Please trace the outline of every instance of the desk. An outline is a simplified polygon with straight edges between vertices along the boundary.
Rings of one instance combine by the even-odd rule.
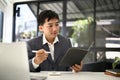
[[[58,76],[52,76],[48,74],[52,72],[46,71],[42,71],[39,73],[30,73],[30,76],[37,76],[35,77],[41,76],[45,76],[48,78],[45,80],[120,80],[120,78],[119,77],[109,76],[111,75],[106,75],[102,72],[81,72],[77,73],[71,72],[61,72],[63,71],[59,72],[55,72],[58,73],[62,73]]]

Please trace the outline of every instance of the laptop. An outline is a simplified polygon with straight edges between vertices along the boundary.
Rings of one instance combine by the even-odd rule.
[[[43,76],[39,77],[36,77],[32,76],[31,78],[29,70],[28,58],[27,47],[25,42],[15,42],[11,43],[0,43],[0,80],[44,80],[47,78]]]
[[[15,42],[13,43],[0,43],[0,80],[30,80],[29,71],[28,58],[27,54],[26,43],[24,42]]]

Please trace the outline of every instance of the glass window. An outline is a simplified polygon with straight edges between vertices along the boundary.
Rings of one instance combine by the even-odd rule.
[[[37,29],[37,21],[36,17],[33,13],[30,8],[27,4],[19,4],[21,5],[17,5],[16,8],[16,19],[15,23],[16,21],[15,30],[16,28],[15,33],[15,37],[16,41],[25,41],[29,39],[31,39],[35,37],[36,37]]]
[[[96,46],[97,48],[105,50],[103,53],[102,51],[102,55],[105,54],[107,59],[112,58],[112,60],[115,56],[119,56],[120,55],[119,53],[120,49],[119,51],[120,45],[120,23],[119,25],[120,18],[119,20],[120,16],[117,15],[120,13],[120,11],[118,9],[119,5],[117,0],[112,0],[113,2],[113,3],[109,0],[97,0],[96,5],[96,30],[95,34],[96,32],[95,38],[96,42]],[[115,50],[113,51],[111,50],[115,49],[116,48],[117,48],[116,51],[117,49],[117,53]],[[100,55],[98,52],[97,55],[99,54],[99,56],[96,57],[101,57],[103,56],[100,56],[101,52]]]

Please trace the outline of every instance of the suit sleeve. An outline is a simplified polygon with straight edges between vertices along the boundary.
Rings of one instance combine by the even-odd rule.
[[[30,47],[29,43],[27,43],[27,49],[28,53],[29,65],[30,72],[34,72],[35,70],[32,63],[32,57],[33,57],[31,48]]]

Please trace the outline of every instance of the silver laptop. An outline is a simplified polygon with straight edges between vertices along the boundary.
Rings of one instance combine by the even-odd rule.
[[[30,80],[29,71],[28,59],[27,52],[26,43],[24,42],[15,42],[13,43],[0,43],[0,80]]]

